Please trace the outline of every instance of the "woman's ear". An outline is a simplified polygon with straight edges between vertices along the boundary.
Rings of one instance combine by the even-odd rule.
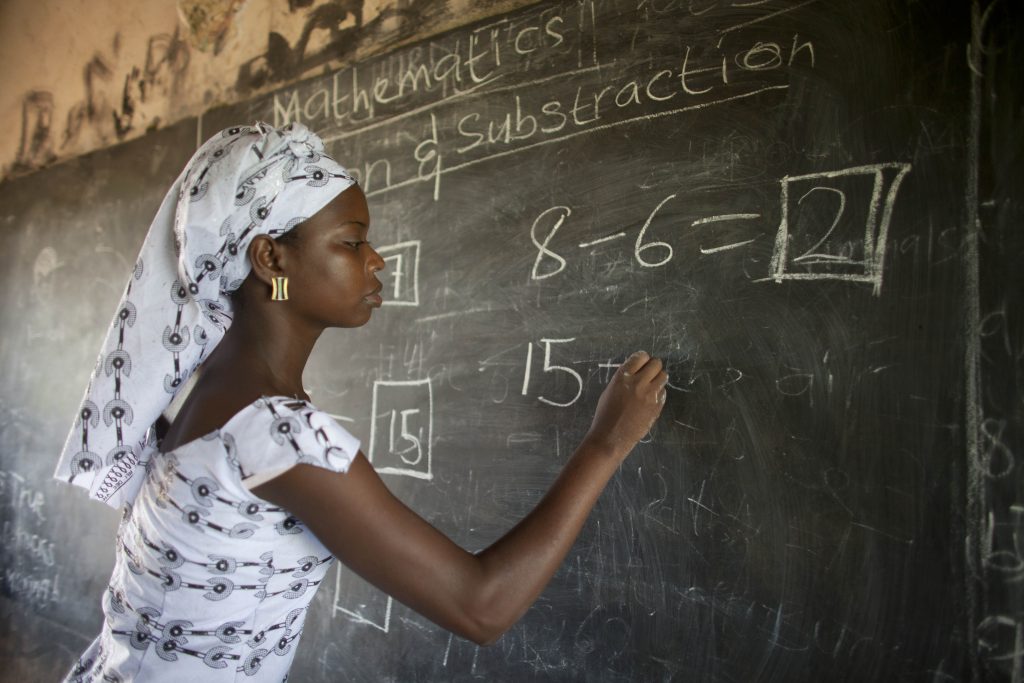
[[[254,237],[250,243],[248,250],[248,257],[250,261],[252,271],[256,278],[269,286],[273,277],[283,274],[283,261],[285,246],[266,235],[262,234]]]

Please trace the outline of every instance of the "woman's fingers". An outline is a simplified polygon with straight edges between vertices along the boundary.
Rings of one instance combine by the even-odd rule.
[[[666,385],[668,381],[668,376],[663,367],[663,363],[660,359],[652,357],[644,351],[637,351],[628,357],[620,367],[619,371],[622,377],[631,379],[630,383],[637,391],[639,395],[650,395],[656,403],[664,403],[667,395]]]
[[[660,403],[664,403],[667,396],[667,387],[669,376],[667,372],[663,369],[658,374],[654,382],[658,389],[657,399]]]
[[[644,351],[636,351],[628,357],[624,363],[620,367],[620,372],[626,377],[634,375],[638,371],[650,360],[650,356]]]
[[[651,358],[648,356],[647,360],[644,364],[635,374],[638,380],[649,383],[654,382],[663,368],[663,362],[658,358]]]

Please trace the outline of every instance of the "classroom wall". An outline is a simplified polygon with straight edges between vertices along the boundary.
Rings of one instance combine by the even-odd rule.
[[[13,177],[165,127],[214,105],[227,104],[293,82],[302,77],[528,3],[524,0],[232,0],[75,0],[63,1],[8,0],[0,5],[0,125],[11,134],[0,137],[0,178]]]

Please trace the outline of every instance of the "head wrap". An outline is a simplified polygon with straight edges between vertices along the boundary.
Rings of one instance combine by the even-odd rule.
[[[77,416],[66,441],[54,477],[88,489],[90,497],[116,507],[133,500],[142,483],[146,462],[139,461],[150,437],[149,430],[199,364],[221,340],[232,319],[230,293],[240,287],[251,267],[245,251],[255,235],[282,235],[324,207],[330,200],[356,182],[344,168],[324,153],[321,139],[297,122],[279,130],[264,123],[223,130],[200,147],[166,195],[146,237],[96,363]]]

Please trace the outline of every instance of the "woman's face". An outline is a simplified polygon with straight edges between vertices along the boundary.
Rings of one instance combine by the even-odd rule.
[[[381,284],[375,274],[384,268],[384,261],[367,240],[370,221],[366,200],[361,188],[353,185],[338,195],[319,211],[294,229],[294,240],[287,240],[298,258],[290,259],[286,271],[289,278],[289,307],[327,327],[357,327],[367,323],[373,309],[381,305]]]

